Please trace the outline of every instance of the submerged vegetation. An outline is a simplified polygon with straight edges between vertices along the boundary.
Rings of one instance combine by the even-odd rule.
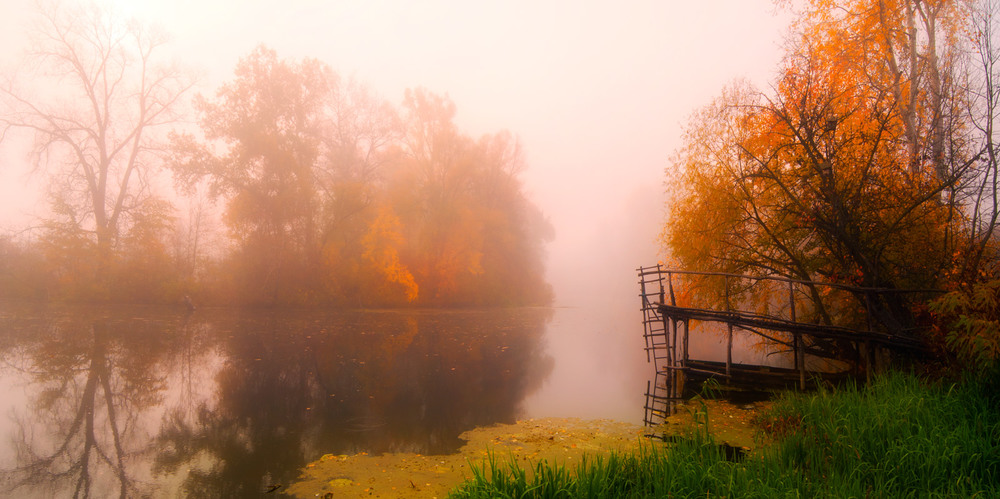
[[[668,445],[651,442],[636,451],[594,455],[574,467],[540,461],[525,469],[515,459],[508,462],[495,455],[473,466],[474,478],[452,491],[453,498],[498,497],[789,497],[901,497],[931,495],[958,497],[996,497],[1000,492],[1000,398],[994,386],[981,381],[958,384],[928,383],[913,375],[897,373],[884,375],[865,387],[852,386],[810,394],[786,394],[758,415],[761,439],[773,440],[741,458],[729,457],[708,432],[707,419],[684,440]]]

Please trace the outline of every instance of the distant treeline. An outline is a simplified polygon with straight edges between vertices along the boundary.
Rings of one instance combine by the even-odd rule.
[[[237,64],[234,78],[209,97],[197,95],[191,108],[178,104],[191,85],[182,73],[147,63],[159,41],[111,35],[86,26],[105,26],[107,33],[134,29],[97,11],[75,16],[57,11],[42,14],[63,31],[34,47],[51,70],[66,70],[59,82],[60,99],[4,89],[4,126],[30,130],[35,136],[37,168],[48,180],[51,211],[37,227],[0,237],[0,297],[8,299],[177,303],[188,297],[198,304],[382,306],[473,306],[544,304],[551,302],[551,288],[544,280],[544,244],[554,231],[539,209],[525,195],[518,175],[526,165],[517,139],[506,131],[473,139],[454,125],[455,106],[449,99],[421,89],[407,91],[401,107],[390,105],[359,84],[345,80],[317,59],[285,60],[259,46]],[[157,172],[171,172],[176,191],[156,186]],[[200,127],[182,126],[196,119]]]

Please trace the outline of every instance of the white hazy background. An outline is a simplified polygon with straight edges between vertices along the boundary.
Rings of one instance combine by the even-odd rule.
[[[548,246],[548,278],[556,293],[556,305],[588,310],[593,316],[585,321],[556,319],[554,326],[573,323],[573,338],[551,339],[551,347],[580,349],[579,365],[558,364],[544,393],[567,388],[601,390],[606,379],[580,373],[625,367],[635,375],[604,391],[627,390],[640,396],[647,371],[642,346],[635,268],[655,264],[660,254],[656,240],[665,216],[664,171],[674,150],[680,146],[682,127],[692,112],[710,102],[726,84],[739,77],[766,88],[780,58],[780,46],[790,15],[775,8],[771,0],[544,1],[132,0],[97,1],[146,23],[156,24],[172,36],[168,54],[201,75],[198,92],[211,96],[218,85],[231,79],[237,60],[263,43],[285,58],[313,57],[373,88],[381,97],[399,105],[405,89],[419,86],[450,97],[457,106],[456,125],[471,137],[506,129],[519,136],[527,156],[526,191],[554,225],[557,238]],[[42,209],[36,186],[28,182],[24,148],[12,143],[0,147],[0,229],[23,225]],[[0,0],[0,65],[14,65],[24,47],[24,29],[33,5],[33,0]],[[540,412],[572,411],[551,407]]]

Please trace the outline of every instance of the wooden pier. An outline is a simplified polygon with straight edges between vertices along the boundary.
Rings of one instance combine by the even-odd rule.
[[[670,270],[658,265],[638,269],[647,361],[655,366],[654,379],[647,382],[644,423],[655,426],[672,414],[678,402],[690,395],[693,387],[710,378],[718,380],[725,389],[745,392],[795,388],[804,390],[822,381],[834,383],[850,377],[868,378],[891,354],[921,355],[925,347],[910,330],[886,327],[874,320],[872,311],[888,293],[892,296],[937,293],[933,290],[886,290],[774,277],[760,277],[718,273]],[[765,341],[771,353],[784,353],[791,356],[791,368],[733,363],[733,330],[747,332]],[[724,328],[726,339],[726,361],[711,361],[691,358],[689,348],[693,325],[703,330],[707,324],[717,324]],[[714,308],[679,302],[674,280],[691,282],[691,278],[720,280],[725,294],[722,307]],[[836,324],[809,303],[818,296],[858,301],[861,296],[868,310],[863,328],[848,324]],[[736,300],[730,300],[729,292],[741,282],[744,286],[766,284],[771,293],[765,310],[747,310]],[[829,351],[838,349],[851,351],[836,362],[816,362],[823,358],[830,359]]]

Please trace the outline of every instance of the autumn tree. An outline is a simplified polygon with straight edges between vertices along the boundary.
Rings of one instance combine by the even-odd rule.
[[[995,120],[1000,110],[1000,87],[997,80],[1000,75],[1000,48],[997,43],[997,34],[1000,27],[1000,7],[994,2],[975,2],[968,12],[971,24],[969,31],[971,44],[974,49],[966,91],[971,95],[969,131],[979,152],[973,171],[966,183],[955,189],[968,217],[967,250],[960,273],[963,282],[970,283],[985,278],[1000,279],[1000,244],[997,233],[1000,220],[1000,158],[996,136]]]
[[[968,13],[970,23],[966,30],[973,50],[965,89],[971,96],[969,130],[979,153],[973,172],[963,184],[954,189],[956,199],[960,200],[965,220],[960,264],[954,273],[956,283],[949,293],[933,301],[929,306],[936,318],[935,338],[962,368],[986,375],[1000,376],[1000,317],[998,313],[1000,301],[1000,242],[997,235],[1000,212],[998,184],[998,146],[995,134],[995,122],[1000,103],[1000,89],[997,85],[1000,50],[997,46],[998,8],[996,2],[970,2]]]
[[[225,196],[228,204],[223,218],[238,246],[240,266],[237,271],[246,278],[241,284],[251,301],[273,303],[289,301],[297,282],[307,281],[318,260],[317,227],[318,195],[314,171],[320,155],[321,122],[332,76],[329,68],[315,60],[305,60],[300,63],[280,60],[274,51],[260,46],[238,63],[233,81],[222,86],[217,92],[216,99],[196,98],[195,105],[200,114],[204,143],[190,134],[176,136],[173,162],[176,178],[188,188],[203,180],[208,183],[212,196]]]
[[[404,102],[405,137],[404,156],[389,188],[398,213],[405,214],[404,222],[411,242],[407,258],[428,303],[438,302],[479,304],[499,301],[514,304],[547,302],[551,298],[549,289],[542,279],[543,242],[551,236],[551,227],[534,205],[524,196],[518,176],[524,165],[519,143],[508,132],[485,136],[477,141],[461,133],[454,123],[455,105],[449,99],[421,89],[407,91]]]
[[[467,273],[474,275],[482,272],[480,264],[481,250],[479,221],[472,215],[469,197],[476,163],[472,153],[471,140],[459,132],[453,121],[456,109],[451,100],[420,89],[407,91],[404,102],[406,135],[405,142],[405,156],[398,168],[394,181],[398,189],[392,196],[400,203],[399,212],[409,214],[406,225],[410,228],[411,252],[409,259],[413,263],[427,299],[446,299],[454,297],[458,291],[458,277]]]
[[[194,288],[197,279],[204,271],[205,264],[213,253],[218,250],[215,238],[215,215],[211,201],[204,193],[192,193],[188,196],[186,215],[179,218],[172,228],[172,236],[170,240],[170,252],[173,270],[177,275],[181,288]]]
[[[744,84],[733,85],[715,103],[694,115],[669,179],[681,187],[674,198],[663,240],[672,258],[686,268],[841,283],[882,292],[857,291],[854,304],[832,304],[815,288],[804,289],[800,295],[818,322],[859,320],[868,312],[889,332],[912,335],[915,302],[895,290],[946,287],[960,266],[968,246],[968,185],[978,175],[982,151],[969,135],[971,102],[959,61],[967,52],[961,36],[965,13],[960,2],[858,0],[841,2],[809,2],[797,24],[772,92],[763,92]],[[850,357],[851,345],[814,345],[817,354]],[[765,290],[750,286],[728,292],[761,293]],[[709,293],[718,299],[728,291],[716,288]]]
[[[479,203],[483,222],[483,256],[481,262],[483,273],[475,283],[480,301],[500,300],[512,304],[527,304],[550,303],[552,299],[552,290],[544,280],[545,243],[554,237],[554,229],[540,209],[525,194],[520,175],[526,166],[524,152],[518,139],[511,133],[505,131],[481,137],[476,146],[481,163],[481,173],[473,194]]]
[[[398,145],[401,135],[400,121],[396,109],[365,86],[354,81],[337,78],[333,82],[323,137],[323,158],[316,167],[322,205],[321,218],[322,247],[327,290],[333,300],[354,304],[399,302],[412,302],[420,292],[407,267],[399,261],[399,249],[404,245],[398,218],[386,198],[387,169],[398,160]]]
[[[105,279],[124,229],[141,221],[133,215],[150,210],[149,203],[157,204],[152,180],[161,161],[163,129],[175,121],[178,102],[192,84],[176,66],[159,64],[158,57],[166,38],[159,33],[115,16],[113,12],[92,6],[73,7],[57,5],[42,11],[31,39],[31,48],[21,73],[7,80],[0,89],[2,137],[17,129],[31,131],[35,136],[34,157],[35,171],[46,174],[51,190],[52,216],[47,225],[50,243],[67,242],[70,246],[50,249],[62,251],[81,251],[75,256],[86,259],[96,274],[83,277]]]
[[[26,298],[33,299],[45,299],[47,290],[51,287],[50,279],[51,274],[44,258],[40,253],[34,241],[22,235],[10,233],[0,234],[0,298],[9,301]]]
[[[260,47],[238,63],[235,80],[222,86],[214,99],[196,98],[204,138],[191,134],[175,136],[173,166],[178,183],[191,188],[203,182],[213,196],[226,200],[225,222],[236,245],[227,265],[243,295],[241,300],[260,303],[333,303],[351,306],[421,304],[428,305],[545,303],[551,295],[543,279],[543,244],[549,228],[539,211],[523,194],[518,177],[524,163],[517,141],[508,132],[475,140],[461,133],[454,123],[455,105],[449,100],[422,90],[408,91],[401,113],[357,82],[346,81],[322,63],[308,59],[298,62],[279,59],[274,51]]]
[[[119,256],[112,275],[116,284],[116,294],[112,297],[118,299],[126,298],[130,301],[150,303],[166,299],[177,301],[179,291],[168,290],[167,286],[175,282],[178,276],[169,251],[169,236],[173,230],[176,222],[173,206],[167,201],[160,199],[152,199],[143,204],[142,209],[135,211],[130,218],[130,223],[121,236]]]

